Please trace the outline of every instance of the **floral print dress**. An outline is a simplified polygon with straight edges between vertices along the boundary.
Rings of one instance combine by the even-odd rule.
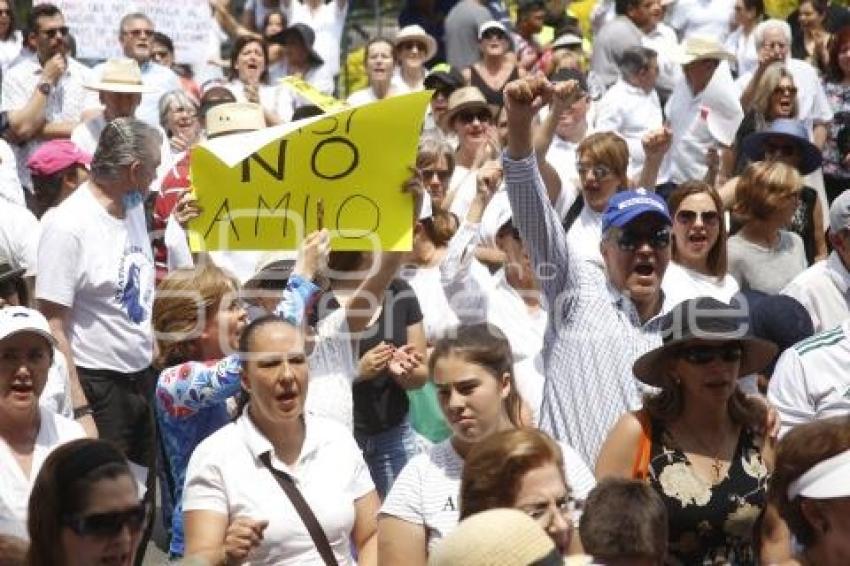
[[[742,430],[734,456],[725,478],[713,486],[694,472],[685,454],[678,448],[662,422],[653,420],[649,470],[650,485],[659,493],[668,511],[669,539],[667,565],[756,565],[757,561],[753,532],[754,526],[765,504],[768,472],[753,434],[746,429]]]

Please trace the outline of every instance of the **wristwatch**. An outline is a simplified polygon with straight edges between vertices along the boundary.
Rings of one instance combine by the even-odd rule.
[[[40,82],[37,87],[37,88],[43,95],[48,96],[49,96],[53,88],[53,84],[52,86],[49,82]]]

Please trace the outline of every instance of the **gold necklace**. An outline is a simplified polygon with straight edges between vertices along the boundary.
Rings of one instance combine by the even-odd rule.
[[[724,465],[721,459],[724,445],[713,451],[701,438],[694,434],[684,435],[694,441],[704,451],[708,454],[714,453],[713,459],[711,466],[714,477],[714,484],[719,483]],[[668,426],[668,431],[674,442],[682,453],[685,454],[685,451],[680,440],[681,435],[673,432],[672,428]]]

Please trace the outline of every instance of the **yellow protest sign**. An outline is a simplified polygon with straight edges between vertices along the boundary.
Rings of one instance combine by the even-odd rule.
[[[292,76],[288,76],[280,80],[281,84],[295,93],[303,97],[326,112],[332,112],[349,107],[346,103],[337,99],[318,90],[307,82],[300,78]]]
[[[190,247],[195,251],[228,250],[291,250],[296,248],[306,234],[318,228],[320,215],[324,217],[324,227],[330,230],[332,248],[338,250],[372,250],[377,245],[386,250],[409,250],[412,242],[413,197],[400,189],[414,164],[421,125],[431,93],[426,91],[392,98],[284,126],[209,140],[191,151],[191,178],[202,213],[189,224]]]

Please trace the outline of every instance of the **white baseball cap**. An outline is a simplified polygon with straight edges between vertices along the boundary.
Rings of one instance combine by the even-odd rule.
[[[23,332],[31,332],[42,336],[49,341],[51,345],[55,346],[55,340],[52,334],[47,320],[39,311],[21,306],[14,306],[0,309],[0,342],[13,335]]]

